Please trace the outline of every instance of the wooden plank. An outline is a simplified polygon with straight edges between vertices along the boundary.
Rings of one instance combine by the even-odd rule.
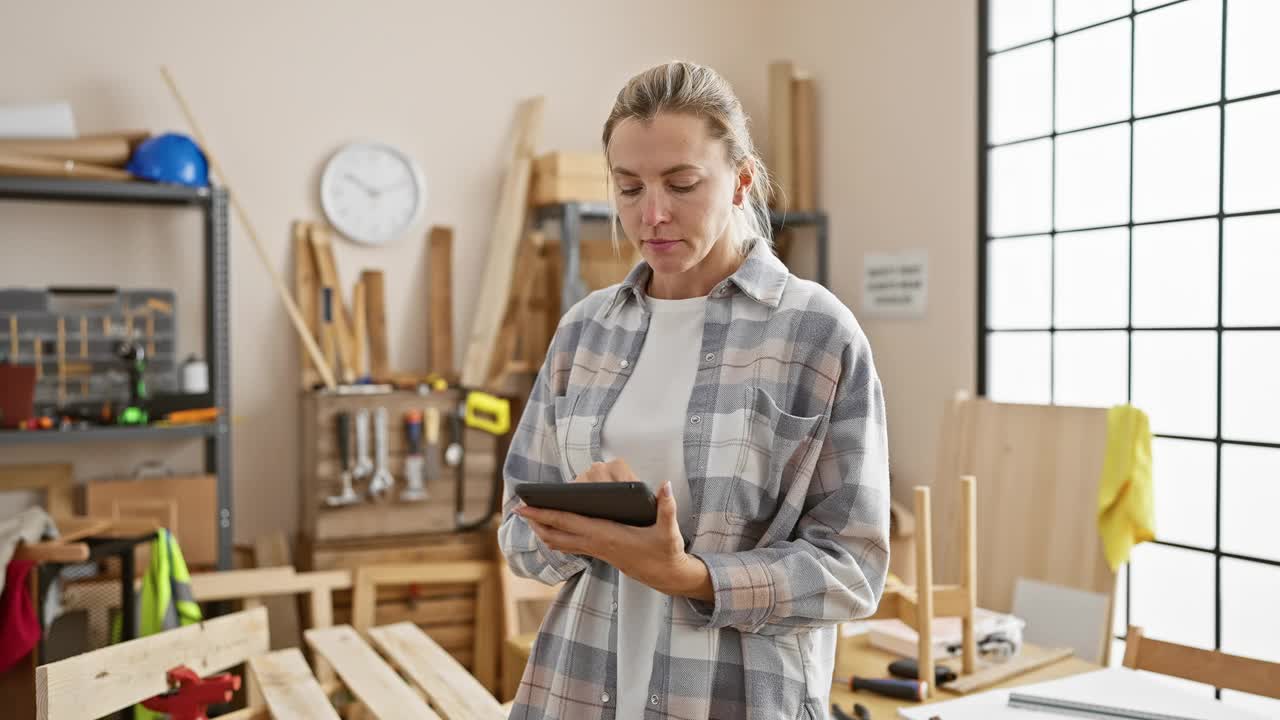
[[[41,720],[67,720],[100,717],[167,691],[166,672],[175,666],[186,665],[202,676],[208,676],[268,651],[268,622],[265,609],[259,608],[221,617],[111,646],[39,667],[36,673],[37,717]]]
[[[297,597],[290,595],[264,598],[264,604],[268,609],[271,632],[271,649],[278,650],[293,647],[299,647],[302,643]],[[254,550],[255,564],[259,567],[293,567],[288,541],[283,531],[277,530],[257,537],[254,541]]]
[[[794,196],[789,208],[799,211],[816,211],[818,202],[817,195],[817,115],[814,79],[806,74],[795,77],[793,82],[794,184]]]
[[[49,515],[57,519],[73,516],[73,500],[74,484],[71,465],[67,463],[0,465],[0,493],[31,490],[44,493],[44,506]]]
[[[317,276],[314,258],[309,245],[310,222],[298,220],[292,224],[292,240],[294,271],[294,291],[295,301],[306,326],[312,337],[320,337],[319,304]],[[307,391],[312,390],[320,381],[319,374],[300,336],[299,340],[302,370],[302,390]]]
[[[320,685],[313,676],[301,652],[295,647],[249,659],[249,666],[260,687],[267,705],[276,720],[337,720],[338,716]]]
[[[478,586],[476,600],[473,672],[477,681],[491,693],[498,692],[498,670],[501,639],[498,632],[500,628],[499,611],[498,584],[496,564],[492,564]]]
[[[982,480],[976,486],[976,516],[987,519],[977,524],[977,554],[983,565],[977,579],[977,605],[1000,612],[1011,612],[1016,578],[1023,577],[1113,597],[1115,578],[1104,557],[1097,527],[1098,483],[1102,473],[1107,431],[1107,409],[993,403],[989,400],[958,396],[946,405],[934,488],[939,511],[938,572],[948,578],[961,576],[963,559],[960,486],[955,478],[969,474]]]
[[[789,207],[795,202],[794,171],[793,96],[794,67],[790,61],[771,62],[768,69],[769,141],[770,159],[768,163],[775,185],[772,206],[779,209]]]
[[[372,566],[358,568],[355,572],[355,583],[352,602],[354,627],[362,632],[373,626],[376,612],[376,588],[380,585],[398,585],[413,584],[426,585],[439,584],[480,583],[489,577],[492,572],[492,563],[481,561],[463,561],[459,562],[436,562],[417,564]]]
[[[193,596],[200,602],[207,602],[264,596],[263,588],[276,585],[295,576],[295,569],[286,565],[281,567],[259,568],[192,574],[190,578],[190,584]]]
[[[354,353],[351,332],[351,318],[341,291],[342,287],[339,277],[331,241],[327,229],[315,223],[310,229],[310,239],[313,255],[321,284],[331,289],[332,322],[336,344],[342,364],[342,379],[349,384],[355,381]]]
[[[1280,663],[1239,656],[1147,638],[1138,627],[1130,626],[1127,633],[1124,666],[1266,697],[1280,699]]]
[[[426,693],[433,707],[447,720],[499,720],[505,717],[495,697],[443,649],[414,625],[409,623],[399,623],[394,625],[372,628],[369,633],[374,643],[407,675]]]
[[[523,234],[532,161],[542,123],[544,98],[536,97],[522,103],[514,134],[513,155],[501,192],[490,238],[484,279],[510,279],[517,248]],[[464,386],[479,387],[484,383],[511,289],[507,282],[491,281],[481,283],[477,307],[461,371],[461,381]]]
[[[369,707],[376,717],[386,720],[399,720],[407,718],[435,719],[439,717],[360,637],[349,625],[330,628],[306,630],[306,641],[331,664],[346,685],[359,700]]]
[[[363,379],[370,376],[369,369],[369,359],[365,349],[369,345],[368,316],[366,308],[368,289],[363,275],[354,288],[353,310],[353,327],[352,334],[355,372],[358,379]]]
[[[917,611],[914,624],[918,637],[918,662],[920,668],[933,668],[932,621],[934,617],[933,567],[931,533],[931,513],[930,490],[926,487],[916,487],[914,491],[914,510],[919,523],[916,550],[917,596]],[[929,672],[917,672],[919,679],[925,684],[924,697],[929,697],[936,689],[934,678]]]
[[[1005,662],[995,663],[977,670],[971,674],[962,674],[957,679],[939,687],[950,692],[961,695],[977,692],[1030,672],[1047,666],[1072,656],[1071,648],[1058,648],[1044,649],[1032,646],[1024,645],[1018,656]]]
[[[450,227],[434,226],[429,231],[428,270],[429,274],[428,289],[429,336],[428,369],[449,378],[454,373],[452,277],[452,255],[453,233]]]
[[[370,372],[375,380],[385,380],[390,374],[385,297],[384,275],[382,271],[367,270],[363,272],[361,281],[365,289],[367,300],[367,320],[370,363]]]

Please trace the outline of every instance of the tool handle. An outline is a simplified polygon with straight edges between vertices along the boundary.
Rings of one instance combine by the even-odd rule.
[[[376,468],[383,469],[387,467],[389,453],[388,430],[388,410],[384,407],[377,407],[374,417],[375,431],[376,459]]]
[[[336,416],[336,427],[338,446],[342,470],[348,472],[351,468],[351,454],[350,450],[351,436],[351,418],[349,413],[345,412],[339,412]]]
[[[412,455],[418,455],[422,453],[422,445],[423,431],[422,414],[417,411],[406,412],[404,425],[408,449],[408,453]]]
[[[850,688],[855,691],[865,691],[884,696],[900,699],[919,701],[924,699],[924,693],[925,683],[917,680],[886,678],[862,678],[855,676],[850,679]]]

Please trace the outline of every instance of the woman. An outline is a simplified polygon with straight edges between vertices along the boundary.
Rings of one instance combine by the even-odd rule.
[[[884,404],[869,345],[849,310],[824,288],[792,276],[772,252],[765,204],[767,175],[747,132],[747,120],[729,85],[711,69],[674,61],[637,75],[621,91],[602,132],[620,225],[643,259],[623,283],[589,295],[563,317],[505,462],[506,492],[499,544],[515,573],[564,586],[543,622],[514,704],[512,718],[826,718],[838,623],[870,614],[878,604],[887,569],[889,492]],[[512,492],[516,482],[643,481],[659,496],[659,522],[645,529],[522,505]]]

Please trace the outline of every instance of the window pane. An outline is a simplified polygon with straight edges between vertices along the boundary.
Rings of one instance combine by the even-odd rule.
[[[1035,236],[990,241],[988,245],[988,326],[994,329],[1025,328],[1047,328],[1050,323],[1050,265],[1050,236]]]
[[[1128,229],[1118,228],[1098,231],[1065,233],[1057,235],[1054,244],[1054,301],[1055,327],[1125,327],[1128,319]]]
[[[1138,331],[1133,334],[1133,381],[1132,403],[1148,413],[1154,433],[1210,438],[1215,436],[1217,391],[1216,383],[1217,355],[1216,333],[1212,331],[1158,331],[1144,332]]]
[[[1126,119],[1130,112],[1130,75],[1122,70],[1129,68],[1131,44],[1130,21],[1126,19],[1058,39],[1056,74],[1056,128],[1059,132]]]
[[[1053,87],[1052,82],[1052,43],[1047,41],[1024,48],[999,54],[991,58],[989,67],[990,97],[989,129],[991,142],[997,144],[1030,137],[1047,135],[1051,132]]]
[[[1227,97],[1234,98],[1280,89],[1280,44],[1275,41],[1276,28],[1280,27],[1280,4],[1272,0],[1230,0],[1227,16],[1227,56],[1226,75]]]
[[[1139,11],[1159,6],[1181,1],[1182,0],[1134,0],[1134,9]]]
[[[1224,197],[1223,203],[1226,213],[1280,208],[1280,142],[1275,129],[1280,126],[1280,96],[1229,104],[1226,110]]]
[[[1144,636],[1211,649],[1214,642],[1214,562],[1212,554],[1145,543],[1133,548],[1130,565],[1132,624],[1143,628]]]
[[[1280,332],[1251,332],[1229,331],[1222,334],[1223,437],[1238,440],[1269,442],[1280,442],[1280,374],[1276,371],[1280,364]]]
[[[1218,245],[1216,220],[1199,221],[1135,227],[1133,231],[1133,323],[1139,327],[1214,327],[1217,321]]]
[[[1219,110],[1215,107],[1136,122],[1134,129],[1134,220],[1138,222],[1215,214],[1218,209],[1219,133]]]
[[[1221,0],[1190,0],[1186,2],[1137,16],[1135,32],[1134,103],[1135,115],[1142,116],[1196,105],[1218,100],[1220,96],[1221,38]]]
[[[1055,159],[1056,179],[1055,225],[1059,230],[1121,224],[1128,221],[1129,183],[1129,126],[1122,124],[1058,137]]]
[[[1051,223],[1050,164],[1051,140],[1045,139],[992,149],[989,156],[989,212],[990,234],[997,235],[1026,234],[1049,231]]]
[[[1280,214],[1226,219],[1224,228],[1223,323],[1228,326],[1280,325],[1280,283],[1276,283],[1276,269],[1280,267]]]
[[[1213,549],[1215,536],[1215,495],[1216,447],[1214,443],[1155,438],[1152,445],[1155,495],[1156,533],[1160,540]]]
[[[1280,597],[1280,568],[1225,557],[1222,561],[1222,648],[1224,652],[1276,662],[1280,662],[1280,623],[1276,618],[1276,599]]]
[[[1053,31],[1052,0],[990,0],[989,7],[990,18],[989,33],[990,48],[994,50],[1017,45],[1037,39],[1049,37]]]
[[[1058,33],[1064,33],[1079,28],[1128,15],[1130,11],[1131,0],[1056,0],[1056,29]]]
[[[1222,550],[1232,553],[1280,560],[1280,525],[1275,522],[1274,512],[1280,507],[1280,449],[1224,444],[1222,462]]]
[[[1124,403],[1127,397],[1128,355],[1128,336],[1124,331],[1107,332],[1058,332],[1054,340],[1054,388],[1053,403],[1063,405],[1105,407]]]
[[[987,376],[988,394],[993,401],[1023,403],[1048,404],[1050,400],[1050,338],[1047,332],[997,333],[989,335]]]

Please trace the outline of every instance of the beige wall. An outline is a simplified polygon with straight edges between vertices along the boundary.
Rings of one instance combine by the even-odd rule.
[[[362,4],[238,1],[200,6],[133,0],[109,5],[6,2],[0,35],[0,101],[71,100],[81,132],[140,126],[159,130],[184,128],[159,76],[158,64],[171,66],[280,271],[289,268],[288,229],[292,218],[319,216],[315,185],[322,162],[342,141],[364,137],[400,145],[422,165],[431,192],[421,225],[393,247],[374,250],[338,242],[337,258],[348,286],[363,266],[386,270],[392,365],[414,369],[425,365],[423,228],[438,223],[455,226],[456,327],[467,328],[474,308],[508,132],[517,100],[539,92],[548,98],[542,148],[592,149],[615,91],[631,72],[676,56],[714,65],[733,82],[765,139],[765,63],[787,55],[816,74],[822,94],[822,187],[833,225],[832,275],[836,292],[857,311],[863,251],[927,247],[933,273],[928,318],[909,322],[866,321],[889,398],[894,463],[901,487],[929,479],[939,403],[952,388],[970,385],[973,375],[974,21],[972,3],[881,2],[653,1],[641,5],[577,0],[542,3],[367,2]],[[0,204],[0,286],[82,283],[178,287],[183,351],[201,348],[199,224],[193,215],[161,210]],[[231,278],[236,537],[242,542],[269,528],[294,529],[297,503],[297,345],[242,227],[233,222]],[[80,478],[120,475],[142,459],[163,458],[182,471],[199,463],[195,446],[83,447],[61,456],[47,449],[5,450],[0,463],[70,458]]]
[[[802,0],[773,5],[773,26],[779,34],[767,41],[773,56],[786,57],[815,75],[820,96],[820,203],[829,211],[833,230],[831,255],[833,291],[853,309],[870,338],[886,396],[896,497],[909,503],[911,485],[933,483],[935,449],[943,403],[956,389],[973,389],[976,369],[976,181],[977,3],[964,0],[856,0]],[[926,249],[929,263],[928,308],[922,319],[891,320],[861,314],[863,254],[910,249]]]

